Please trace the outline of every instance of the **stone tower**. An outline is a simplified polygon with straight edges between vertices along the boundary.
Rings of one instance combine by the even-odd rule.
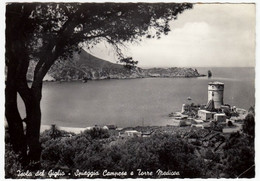
[[[218,82],[209,82],[208,85],[208,104],[211,100],[211,102],[214,102],[214,108],[218,109],[222,105],[223,105],[224,86],[224,83]]]

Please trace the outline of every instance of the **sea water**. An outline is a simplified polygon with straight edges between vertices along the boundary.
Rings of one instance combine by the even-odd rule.
[[[45,82],[43,88],[43,93],[41,105],[42,109],[42,124],[45,125],[55,124],[59,126],[78,127],[85,127],[97,125],[105,125],[112,124],[119,127],[163,125],[171,124],[171,120],[168,118],[168,114],[172,112],[180,111],[183,103],[207,104],[207,86],[210,81],[219,81],[225,83],[224,94],[224,103],[234,106],[246,109],[255,104],[255,72],[254,68],[197,68],[200,73],[206,74],[210,69],[213,75],[211,78],[206,77],[194,78],[150,78],[136,79],[114,80],[104,80],[90,81],[83,83],[78,81],[74,82]],[[20,99],[19,105],[21,113],[24,117],[24,109]],[[191,100],[187,99],[190,96]]]

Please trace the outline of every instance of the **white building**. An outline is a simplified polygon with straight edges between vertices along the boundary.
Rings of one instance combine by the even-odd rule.
[[[209,121],[209,120],[213,119],[213,115],[215,114],[206,110],[199,110],[198,112],[198,116],[199,116],[201,120],[205,121]]]
[[[120,133],[119,131],[119,136],[122,137],[141,137],[142,135],[142,133],[135,130],[127,130],[123,133]]]

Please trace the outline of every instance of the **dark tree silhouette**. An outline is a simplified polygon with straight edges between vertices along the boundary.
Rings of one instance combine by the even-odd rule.
[[[255,119],[253,114],[251,113],[249,113],[246,117],[244,121],[243,128],[243,132],[249,135],[254,136],[255,134]]]
[[[184,10],[192,8],[192,4],[186,3],[149,3],[45,3],[11,3],[6,5],[6,64],[7,70],[5,95],[6,99],[5,112],[11,142],[15,152],[21,152],[24,162],[31,161],[38,161],[41,154],[41,147],[39,141],[39,137],[41,121],[41,114],[40,103],[42,96],[42,90],[43,78],[56,60],[61,61],[66,59],[71,56],[73,52],[78,51],[84,46],[90,48],[102,41],[106,41],[114,47],[119,59],[127,63],[133,64],[137,63],[128,57],[124,57],[120,47],[126,42],[140,41],[141,37],[154,38],[160,38],[162,34],[166,35],[170,30],[169,21],[176,19],[178,14],[182,13]],[[21,96],[26,108],[26,117],[23,121],[17,108],[17,93]],[[34,72],[33,82],[28,86],[26,76],[30,61],[37,62]],[[23,122],[26,122],[26,131],[23,127]]]

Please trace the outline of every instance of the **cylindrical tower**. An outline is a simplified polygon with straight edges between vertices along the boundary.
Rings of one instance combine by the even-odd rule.
[[[216,109],[220,108],[221,105],[223,105],[224,86],[224,83],[218,82],[209,82],[208,85],[208,102],[212,100],[213,100],[214,104],[214,106]]]

